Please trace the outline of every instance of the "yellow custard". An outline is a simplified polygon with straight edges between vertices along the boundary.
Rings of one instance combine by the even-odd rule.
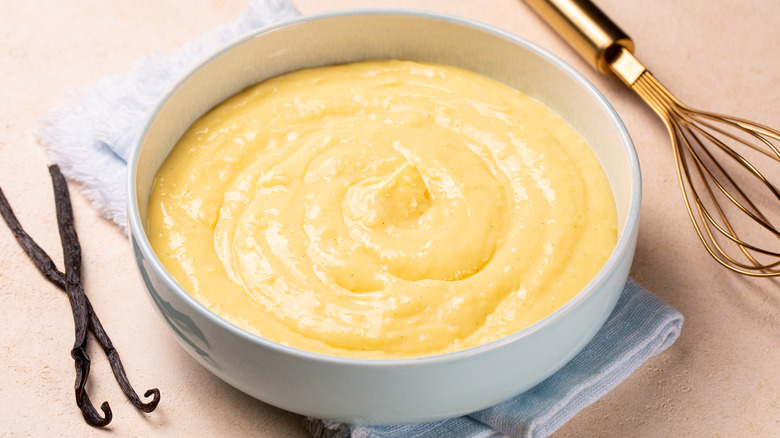
[[[366,358],[401,358],[440,354],[487,343],[517,331],[543,318],[572,298],[599,270],[617,243],[617,222],[614,200],[602,168],[585,141],[557,115],[537,101],[494,80],[455,67],[392,60],[375,61],[302,70],[270,79],[235,95],[195,122],[177,143],[156,176],[149,204],[149,240],[162,263],[184,288],[215,313],[246,330],[278,343],[325,354]]]

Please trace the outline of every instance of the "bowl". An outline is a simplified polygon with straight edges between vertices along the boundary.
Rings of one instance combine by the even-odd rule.
[[[270,404],[297,413],[325,419],[366,424],[398,424],[437,420],[480,410],[524,392],[557,371],[588,343],[609,316],[626,282],[635,249],[641,189],[639,165],[631,139],[615,111],[588,80],[550,53],[514,35],[465,19],[423,12],[391,10],[337,12],[307,16],[258,30],[228,45],[192,70],[162,98],[139,135],[129,165],[128,222],[136,263],[153,305],[181,346],[209,371],[241,391]],[[545,318],[523,330],[486,345],[442,355],[409,359],[375,360],[327,356],[283,346],[244,331],[217,316],[186,292],[161,265],[145,235],[147,206],[154,175],[178,139],[193,121],[228,97],[264,79],[301,68],[352,62],[362,60],[392,58],[454,65],[497,79],[545,103],[579,132],[591,146],[605,170],[615,198],[618,216],[618,241],[615,249],[599,273],[573,299]]]

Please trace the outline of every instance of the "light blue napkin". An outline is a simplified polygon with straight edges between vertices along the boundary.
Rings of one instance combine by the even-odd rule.
[[[544,437],[550,435],[580,411],[609,392],[646,361],[672,345],[679,335],[684,320],[681,314],[630,279],[613,312],[596,336],[574,359],[553,375],[530,390],[496,406],[458,418],[430,423],[395,426],[374,426],[350,425],[307,418],[304,425],[317,438],[427,438],[450,437],[476,438],[499,437]]]
[[[173,55],[154,54],[138,61],[132,71],[106,77],[96,83],[68,92],[57,106],[40,119],[33,132],[47,149],[52,162],[58,164],[67,177],[80,183],[80,189],[104,215],[124,229],[126,225],[125,198],[126,166],[133,140],[161,95],[189,68],[224,44],[252,30],[271,23],[297,16],[298,12],[289,0],[254,0],[238,19],[189,42]],[[590,344],[564,368],[531,390],[497,406],[466,416],[438,422],[413,425],[380,427],[342,424],[307,418],[304,423],[314,435],[320,437],[391,437],[395,438],[430,437],[492,437],[505,436],[540,437],[550,435],[578,412],[610,391],[648,359],[664,350],[677,339],[683,322],[681,314],[632,281],[629,281],[612,315]]]

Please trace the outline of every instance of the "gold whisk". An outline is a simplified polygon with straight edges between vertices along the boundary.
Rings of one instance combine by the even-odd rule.
[[[535,11],[599,72],[616,75],[645,101],[663,121],[669,132],[673,144],[678,177],[685,204],[694,228],[709,254],[723,266],[741,274],[760,277],[780,276],[780,229],[770,221],[769,216],[780,214],[780,191],[770,178],[780,177],[780,131],[744,119],[696,110],[680,102],[658,81],[632,53],[634,48],[632,40],[594,5],[587,0],[525,0]],[[767,168],[759,170],[759,163]]]

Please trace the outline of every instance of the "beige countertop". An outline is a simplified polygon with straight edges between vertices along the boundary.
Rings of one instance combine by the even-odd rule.
[[[466,17],[517,34],[551,50],[589,77],[614,105],[635,141],[643,168],[644,195],[637,253],[631,274],[639,283],[681,311],[686,319],[681,337],[669,350],[649,361],[608,395],[576,416],[555,435],[559,437],[780,436],[780,280],[746,279],[721,269],[705,254],[692,230],[679,194],[671,149],[663,126],[643,103],[615,80],[595,73],[518,0],[417,0],[295,0],[302,13],[357,7],[398,7],[430,10]],[[159,386],[163,401],[153,414],[138,414],[120,393],[102,353],[91,343],[93,363],[89,391],[96,405],[107,399],[115,414],[108,432],[86,426],[73,400],[72,319],[66,297],[40,276],[3,224],[0,229],[0,434],[23,436],[213,436],[305,437],[299,417],[259,402],[226,385],[197,364],[177,344],[152,309],[134,267],[128,240],[114,224],[100,217],[74,184],[70,186],[84,255],[83,272],[86,291],[123,360],[137,391]],[[131,68],[135,59],[157,49],[169,53],[189,39],[233,19],[247,6],[245,0],[133,0],[4,1],[0,22],[0,184],[26,229],[62,265],[45,152],[30,131],[36,119],[57,102],[64,90]],[[640,59],[678,96],[691,105],[740,116],[780,128],[780,55],[780,2],[769,0],[730,1],[726,0],[600,0],[596,2],[634,39]]]

